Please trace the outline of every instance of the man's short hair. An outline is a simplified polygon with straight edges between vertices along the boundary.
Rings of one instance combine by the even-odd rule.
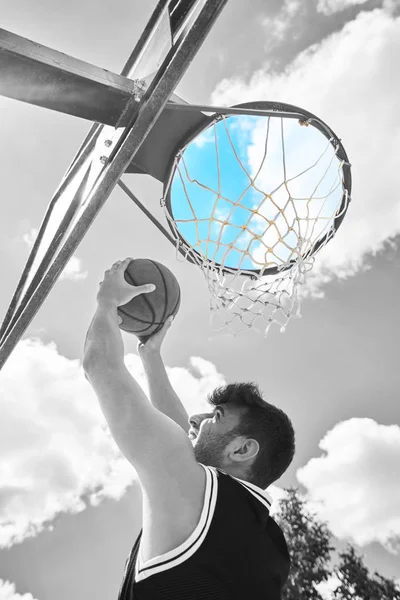
[[[246,408],[245,414],[241,415],[239,424],[231,431],[232,439],[237,436],[242,436],[254,439],[259,443],[259,451],[247,474],[247,480],[261,488],[265,489],[280,477],[286,470],[292,461],[295,450],[295,436],[293,426],[285,412],[264,400],[258,386],[254,383],[233,383],[216,388],[213,393],[208,396],[207,401],[213,406],[227,404]]]

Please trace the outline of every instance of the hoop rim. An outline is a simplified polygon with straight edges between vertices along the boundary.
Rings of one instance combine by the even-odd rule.
[[[351,199],[352,180],[351,165],[341,140],[327,124],[314,114],[295,105],[273,101],[251,101],[234,105],[229,108],[243,108],[279,112],[297,113],[304,116],[304,120],[320,131],[335,149],[335,154],[343,163],[342,167],[343,177],[342,182],[343,192],[340,206],[329,230],[301,257],[305,259],[316,254],[320,248],[331,240],[338,230],[347,212]],[[227,117],[240,115],[226,115],[216,112],[195,128],[186,133],[172,154],[163,185],[163,199],[166,208],[173,219],[173,213],[171,199],[171,183],[177,167],[177,157],[194,139],[213,124]],[[234,267],[223,267],[218,263],[205,257],[192,247],[180,233],[178,229],[173,227],[167,218],[168,225],[179,246],[179,252],[190,262],[198,263],[190,255],[196,255],[202,264],[208,264],[223,275],[237,273],[239,269]],[[270,267],[266,269],[249,269],[241,270],[239,274],[256,279],[258,275],[265,276],[274,275],[289,270],[296,264],[297,260],[292,260],[280,267]]]

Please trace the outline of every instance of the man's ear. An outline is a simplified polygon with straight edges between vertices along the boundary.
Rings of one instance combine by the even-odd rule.
[[[254,458],[258,453],[260,448],[258,442],[254,439],[250,438],[243,441],[236,450],[232,451],[235,456],[235,460],[240,461],[248,460]]]

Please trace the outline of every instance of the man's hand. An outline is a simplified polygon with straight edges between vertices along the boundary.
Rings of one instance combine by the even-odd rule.
[[[150,337],[145,344],[139,341],[137,348],[139,354],[142,358],[151,353],[160,353],[162,343],[173,321],[174,317],[169,317],[160,331]]]
[[[140,286],[134,286],[128,283],[124,277],[124,273],[132,259],[131,257],[124,260],[115,262],[110,269],[105,271],[104,278],[100,284],[100,288],[97,295],[97,301],[100,307],[116,308],[126,304],[135,297],[141,294],[153,292],[155,288],[154,284],[148,284]],[[119,322],[123,321],[119,316]]]
[[[105,272],[103,281],[101,282],[97,297],[98,306],[86,337],[84,349],[84,369],[86,374],[95,367],[97,369],[102,360],[106,360],[108,366],[112,365],[119,368],[124,362],[124,346],[122,336],[118,324],[122,321],[117,312],[117,307],[126,304],[135,297],[143,293],[148,293],[156,289],[152,283],[140,286],[133,286],[124,279],[124,272],[133,258],[128,258],[124,260],[115,262],[110,269]]]

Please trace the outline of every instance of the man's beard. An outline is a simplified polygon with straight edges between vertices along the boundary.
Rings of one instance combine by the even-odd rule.
[[[224,456],[224,451],[228,443],[238,435],[232,431],[224,434],[218,434],[207,432],[202,432],[199,437],[195,441],[194,446],[194,451],[197,462],[204,464],[202,465],[217,467],[223,469],[226,464],[226,460]]]

